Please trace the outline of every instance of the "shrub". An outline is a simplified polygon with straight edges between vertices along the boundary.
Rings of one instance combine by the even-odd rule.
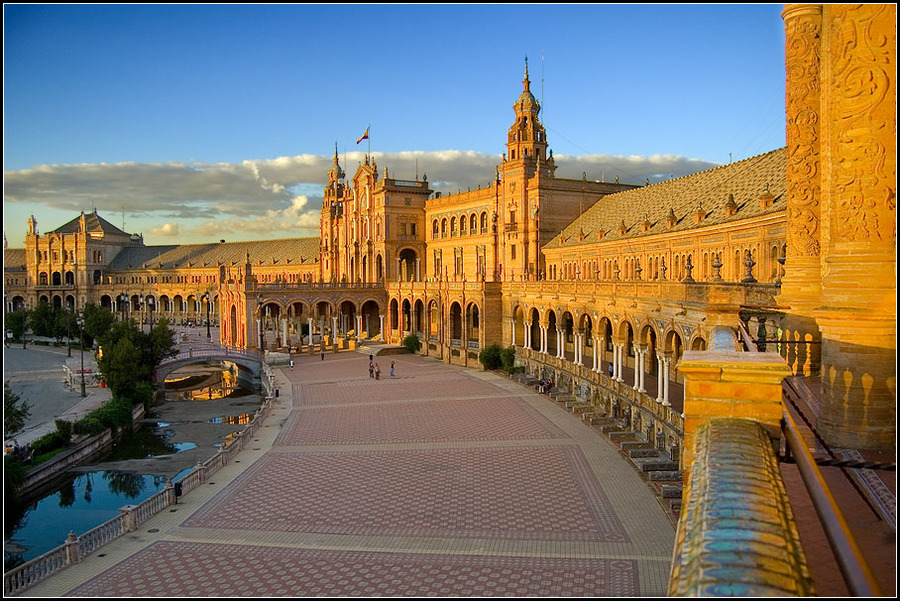
[[[500,353],[500,358],[502,369],[509,374],[516,372],[515,361],[516,354],[515,347],[509,347],[504,349]]]
[[[421,346],[421,342],[418,336],[414,334],[410,334],[405,337],[402,342],[403,345],[407,350],[410,354],[415,354],[420,350]]]
[[[481,350],[479,354],[479,360],[486,370],[495,370],[501,368],[501,355],[502,349],[497,343]]]

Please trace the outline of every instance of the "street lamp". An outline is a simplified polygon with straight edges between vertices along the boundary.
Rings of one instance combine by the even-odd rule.
[[[152,296],[148,296],[146,301],[148,310],[150,315],[149,322],[151,332],[153,328],[153,314],[155,306],[155,301]]]
[[[208,342],[211,342],[210,321],[210,295],[207,291],[201,298],[206,300],[206,318],[207,334],[207,338]]]
[[[84,373],[84,352],[83,345],[84,339],[83,332],[84,318],[82,313],[78,313],[77,322],[79,327],[80,335],[81,359],[81,367],[80,371],[81,379],[81,396],[82,398],[86,397]]]
[[[258,325],[260,342],[259,347],[261,354],[264,350],[264,341],[263,337],[264,335],[262,318],[263,320],[262,309],[262,295],[260,294],[257,298]]]

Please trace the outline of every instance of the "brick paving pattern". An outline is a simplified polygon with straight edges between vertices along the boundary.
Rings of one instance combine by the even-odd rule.
[[[385,554],[348,551],[324,551],[186,543],[159,543],[140,553],[93,581],[71,592],[75,596],[230,596],[253,597],[280,596],[511,596],[635,596],[638,592],[635,561],[543,558],[434,557],[424,554]]]
[[[611,445],[576,418],[546,399],[500,377],[444,365],[421,357],[399,356],[380,362],[383,376],[395,359],[398,378],[376,381],[368,377],[368,358],[358,353],[341,353],[325,359],[298,357],[294,369],[281,369],[276,380],[282,395],[254,446],[182,502],[78,564],[28,590],[23,596],[255,596],[665,596],[675,532],[648,486]]]

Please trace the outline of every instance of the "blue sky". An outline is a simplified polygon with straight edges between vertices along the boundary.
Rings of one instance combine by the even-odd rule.
[[[426,173],[433,188],[448,192],[487,184],[501,155],[528,59],[532,91],[543,106],[541,116],[562,177],[655,182],[759,154],[784,146],[784,38],[780,4],[738,5],[473,4],[457,5],[4,5],[4,231],[11,247],[22,247],[27,217],[33,213],[44,233],[93,208],[117,226],[143,234],[147,245],[316,235],[321,192],[336,144],[344,170],[351,174],[368,148],[393,177],[410,178]],[[355,142],[370,125],[370,142]]]

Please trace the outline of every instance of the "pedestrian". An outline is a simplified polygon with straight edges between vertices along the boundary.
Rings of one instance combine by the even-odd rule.
[[[610,363],[608,367],[608,373],[610,378],[614,377],[613,376],[613,373],[614,371],[612,363]]]
[[[374,370],[375,372],[375,378],[376,380],[380,380],[380,367],[376,362]]]
[[[320,351],[321,356],[321,360],[324,361],[325,355],[325,351],[323,346]]]
[[[391,378],[393,378],[395,374],[395,368],[393,360],[391,363],[390,370],[390,374]]]
[[[290,369],[293,370],[294,366],[294,360],[292,359],[290,359],[289,363],[290,365]]]
[[[369,369],[369,374],[370,378],[374,378],[374,363],[370,358]]]

